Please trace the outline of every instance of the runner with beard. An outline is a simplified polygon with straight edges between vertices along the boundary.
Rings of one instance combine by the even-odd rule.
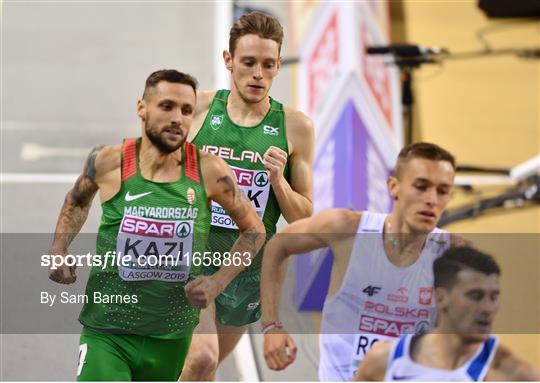
[[[116,253],[116,261],[109,259],[106,267],[93,267],[86,287],[87,300],[78,319],[84,326],[80,339],[79,362],[77,377],[78,381],[115,380],[177,380],[181,372],[193,331],[198,322],[198,308],[207,306],[246,265],[225,265],[211,276],[201,276],[201,257],[210,225],[210,205],[213,200],[219,203],[239,228],[240,234],[229,252],[252,258],[264,244],[264,226],[249,201],[238,188],[231,170],[223,160],[200,151],[186,140],[192,121],[196,104],[196,79],[175,70],[162,70],[152,73],[147,79],[143,96],[137,103],[137,113],[141,120],[142,137],[126,139],[122,145],[95,147],[88,156],[83,171],[67,195],[60,213],[50,254],[67,255],[70,244],[85,222],[95,194],[99,191],[103,211],[96,244],[96,255]],[[74,268],[64,265],[49,271],[50,280],[69,285],[77,280]]]

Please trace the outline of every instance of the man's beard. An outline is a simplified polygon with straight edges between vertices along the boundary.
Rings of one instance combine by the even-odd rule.
[[[168,144],[154,129],[150,128],[148,122],[148,118],[146,118],[145,125],[145,131],[147,136],[151,142],[161,153],[168,154],[174,152],[184,144],[186,138],[184,137],[178,144],[172,145]],[[169,127],[164,127],[167,128]]]

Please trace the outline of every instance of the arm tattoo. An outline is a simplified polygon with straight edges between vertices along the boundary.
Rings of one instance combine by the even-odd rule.
[[[61,211],[58,218],[53,246],[62,249],[66,249],[82,227],[88,215],[93,198],[98,190],[98,186],[95,182],[96,169],[95,166],[95,160],[98,153],[104,146],[100,145],[93,148],[88,156],[82,173],[78,178],[73,187],[66,195]]]
[[[95,161],[98,153],[99,153],[104,146],[102,145],[95,145],[97,146],[93,147],[86,160],[85,167],[85,175],[93,181],[95,181],[96,175]]]
[[[232,219],[235,220],[243,218],[247,213],[251,202],[247,198],[243,192],[239,190],[237,186],[229,176],[224,176],[219,178],[217,182],[219,183],[223,183],[225,188],[224,193],[227,194],[231,194],[232,205],[229,212],[228,212]]]
[[[224,184],[225,192],[226,193],[232,193],[232,198],[234,202],[236,198],[236,186],[235,184],[230,177],[226,175],[227,176],[220,177],[217,181],[219,184],[220,182]]]
[[[82,174],[78,179],[73,188],[67,193],[60,213],[58,219],[54,239],[53,248],[66,250],[75,237],[80,231],[86,220],[90,209],[93,198],[98,189],[97,185]]]
[[[259,232],[254,226],[248,229],[241,232],[237,239],[237,240],[231,249],[231,253],[238,252],[242,253],[249,252],[253,258],[254,257],[264,242],[264,235]]]
[[[242,234],[246,239],[248,242],[250,247],[255,248],[258,237],[258,236],[262,236],[261,235],[255,227],[253,227],[244,231]]]

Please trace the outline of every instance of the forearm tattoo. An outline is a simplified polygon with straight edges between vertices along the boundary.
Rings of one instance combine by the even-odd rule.
[[[251,258],[255,256],[264,243],[264,235],[254,227],[248,229],[241,232],[234,245],[231,251],[232,253],[236,252],[243,253],[249,252],[251,254]]]

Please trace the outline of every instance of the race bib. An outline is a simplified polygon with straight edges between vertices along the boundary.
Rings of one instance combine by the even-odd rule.
[[[353,354],[350,369],[350,373],[351,379],[355,373],[358,368],[359,364],[364,358],[367,353],[375,343],[379,341],[391,340],[396,338],[377,334],[356,334],[354,343]]]
[[[397,339],[404,334],[411,334],[425,332],[429,327],[429,320],[427,319],[428,311],[424,309],[409,308],[411,314],[419,315],[427,318],[414,320],[410,318],[397,319],[393,319],[389,316],[386,317],[363,314],[360,317],[359,329],[362,333],[356,334],[354,344],[351,366],[351,376],[353,376],[360,363],[365,357],[367,353],[376,342],[383,341],[391,341]],[[383,307],[382,303],[375,307]],[[396,312],[406,312],[397,310]]]
[[[267,170],[248,170],[230,166],[230,167],[235,175],[238,186],[253,204],[259,217],[262,219],[265,211],[269,194],[270,186]],[[222,206],[212,200],[212,225],[214,226],[232,229],[238,229],[238,227],[225,211]]]
[[[194,220],[161,220],[125,215],[122,220],[117,238],[117,254],[121,259],[118,269],[119,277],[125,281],[159,280],[169,282],[182,282],[188,279],[191,267],[191,260],[194,224]]]

